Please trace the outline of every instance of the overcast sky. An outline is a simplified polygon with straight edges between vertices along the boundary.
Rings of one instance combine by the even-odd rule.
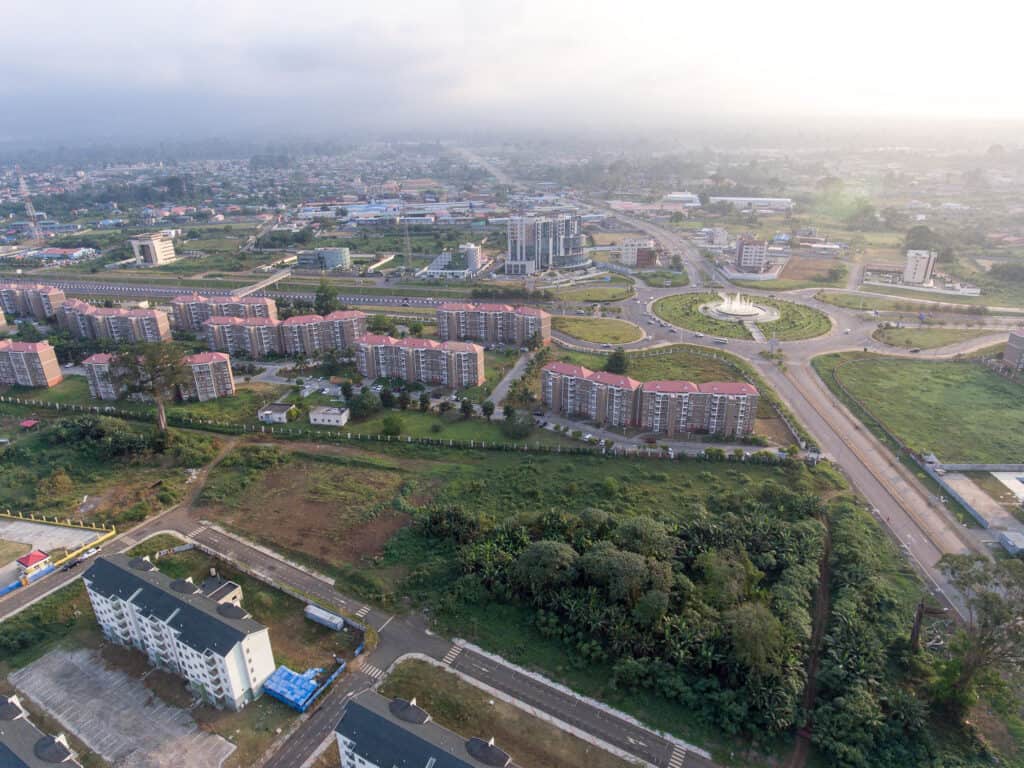
[[[541,132],[546,128],[669,129],[676,125],[738,118],[873,117],[980,119],[1024,119],[1018,23],[1011,18],[1012,3],[983,0],[959,4],[897,0],[838,3],[815,0],[760,0],[753,2],[506,0],[361,0],[180,0],[159,4],[119,0],[3,0],[0,21],[5,30],[0,51],[0,137],[178,137],[283,132],[320,136],[350,130],[427,133],[479,127]]]

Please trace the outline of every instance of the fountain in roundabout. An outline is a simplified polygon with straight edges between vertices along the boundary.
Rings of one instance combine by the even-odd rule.
[[[719,301],[711,302],[700,307],[702,313],[716,319],[733,322],[770,322],[778,319],[779,313],[777,309],[769,305],[757,305],[750,297],[746,297],[739,293],[733,294],[726,294],[722,293]]]

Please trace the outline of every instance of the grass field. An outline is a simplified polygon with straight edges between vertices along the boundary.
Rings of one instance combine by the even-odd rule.
[[[595,246],[602,246],[617,245],[621,244],[623,240],[630,238],[641,238],[646,236],[638,232],[596,232],[589,235]]]
[[[462,397],[467,397],[475,402],[482,402],[487,399],[494,389],[506,374],[515,364],[519,357],[519,353],[515,351],[484,351],[484,363],[485,381],[482,385],[464,390],[460,393]],[[436,325],[433,326],[436,335]]]
[[[0,565],[5,565],[28,553],[32,549],[31,545],[20,542],[0,539]]]
[[[655,302],[653,309],[657,316],[677,326],[719,337],[743,339],[751,338],[750,334],[742,324],[718,320],[707,316],[700,312],[700,306],[715,301],[719,298],[717,294],[703,293],[668,296]],[[781,316],[777,321],[758,324],[765,335],[782,340],[799,340],[813,338],[827,333],[832,328],[828,316],[809,307],[779,300],[758,298],[757,303],[771,306],[779,310]]]
[[[942,461],[968,463],[999,463],[1017,460],[1024,452],[1024,410],[1020,406],[1024,388],[972,362],[943,362],[862,356],[828,355],[814,359],[815,367],[825,378],[833,367],[842,383],[873,415],[917,453],[934,452]]]
[[[615,345],[633,342],[643,338],[643,332],[637,326],[632,323],[620,320],[605,318],[587,318],[560,316],[552,317],[552,329],[558,332],[586,342],[599,343],[609,343]]]
[[[817,287],[843,287],[846,283],[848,269],[846,265],[833,259],[804,258],[794,256],[789,260],[776,280],[764,282],[736,280],[731,282],[743,287],[773,291],[785,291]]]
[[[913,299],[920,299],[952,304],[972,306],[993,306],[1024,307],[1024,296],[1019,285],[1002,285],[995,284],[983,287],[982,296],[965,296],[925,293],[894,287],[886,286],[864,285],[861,289],[875,293]]]
[[[546,430],[535,430],[527,439],[511,441],[502,434],[500,418],[489,422],[480,417],[464,419],[455,407],[446,414],[424,413],[411,408],[406,411],[383,411],[365,420],[350,423],[346,428],[354,433],[374,435],[382,432],[384,419],[392,415],[398,417],[402,425],[401,436],[448,440],[471,440],[500,443],[512,442],[545,445],[568,445],[569,439]]]
[[[873,338],[891,346],[907,348],[933,349],[991,334],[984,330],[964,329],[926,328],[888,328],[880,329],[874,332]]]
[[[593,281],[552,289],[552,293],[560,300],[566,301],[589,302],[605,302],[618,301],[632,296],[635,292],[632,281],[621,277],[615,276],[608,280]]]
[[[645,282],[648,286],[655,287],[665,287],[666,283],[674,287],[683,287],[689,284],[688,274],[686,272],[658,271],[648,272],[637,272],[637,276]]]
[[[461,680],[453,673],[417,660],[405,661],[394,669],[381,687],[380,693],[391,698],[416,699],[418,705],[424,708],[438,724],[467,738],[475,736],[485,739],[494,738],[497,746],[510,754],[517,765],[536,766],[558,766],[562,768],[626,768],[632,764],[612,755],[509,704],[493,698],[483,691]]]

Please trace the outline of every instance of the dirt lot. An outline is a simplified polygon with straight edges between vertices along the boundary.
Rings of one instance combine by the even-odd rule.
[[[234,750],[233,745],[223,738],[201,731],[187,711],[167,704],[151,692],[138,677],[105,662],[94,650],[54,651],[11,675],[11,681],[17,688],[112,765],[128,765],[139,768],[174,768],[185,765],[221,766]]]
[[[842,267],[842,262],[835,259],[819,258],[806,258],[793,256],[786,264],[780,275],[780,279],[809,280],[826,277],[831,269]]]
[[[364,461],[360,451],[321,448],[316,455],[297,453],[285,464],[263,471],[236,492],[230,492],[228,473],[237,472],[234,467],[218,468],[212,478],[213,487],[223,486],[227,491],[215,495],[212,504],[210,497],[201,498],[195,513],[199,518],[216,520],[257,539],[266,538],[272,530],[274,545],[330,563],[356,563],[379,554],[388,540],[411,520],[401,509],[403,499],[412,504],[421,503],[423,490],[405,486],[405,472],[395,464],[382,463],[378,457]]]
[[[596,232],[589,234],[595,246],[619,245],[624,239],[631,238],[640,238],[645,236],[641,233],[637,232]]]

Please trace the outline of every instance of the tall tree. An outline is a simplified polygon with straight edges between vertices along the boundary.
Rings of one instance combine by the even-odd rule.
[[[618,347],[609,355],[604,367],[604,371],[616,374],[624,375],[628,372],[629,362],[627,355],[622,347]]]
[[[939,564],[967,603],[968,615],[950,643],[950,656],[941,668],[937,693],[940,700],[958,710],[964,711],[976,700],[979,689],[988,685],[999,687],[1004,679],[1020,679],[1024,665],[1024,561],[1013,559],[991,561],[978,555],[946,555]]]
[[[317,315],[326,315],[338,309],[339,305],[336,292],[325,279],[321,279],[317,289],[314,301],[314,309]]]
[[[155,402],[157,413],[157,423],[159,430],[165,432],[167,428],[165,402],[175,397],[178,389],[188,381],[189,372],[183,361],[182,351],[176,344],[155,342],[134,345],[113,358],[111,366],[111,378],[123,387],[126,393],[147,395]]]

